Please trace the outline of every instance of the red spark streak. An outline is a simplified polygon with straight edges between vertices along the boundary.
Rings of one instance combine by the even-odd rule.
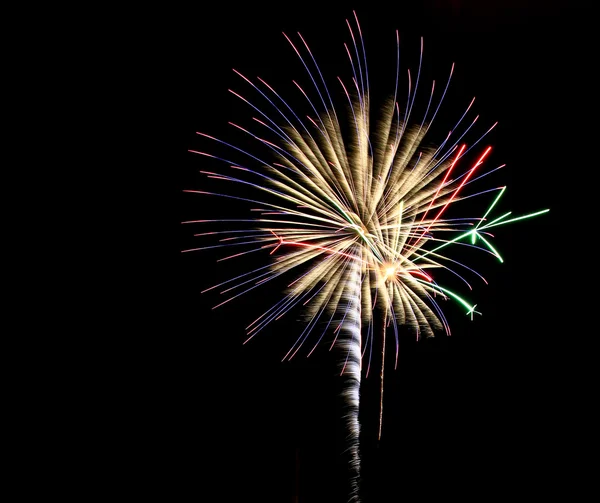
[[[440,210],[434,219],[430,223],[420,236],[412,247],[413,249],[423,237],[441,216],[447,207],[451,204],[458,193],[468,180],[471,176],[477,167],[480,166],[491,150],[492,146],[489,146],[475,164],[470,170],[464,178],[459,187],[455,190],[450,199]],[[448,172],[444,178],[444,182],[445,181],[450,171],[454,166],[460,155],[462,151],[467,145],[463,145],[460,150],[458,155],[456,159],[448,171]],[[441,185],[439,191],[441,189]]]
[[[413,276],[415,275],[423,277],[426,281],[431,282],[433,281],[432,277],[423,272],[417,271],[407,271],[408,274]]]
[[[314,249],[324,250],[330,252],[334,254],[341,255],[347,257],[351,259],[356,259],[356,257],[343,252],[342,252],[325,247],[302,242],[290,241],[285,240],[274,232],[271,229],[270,231],[279,241],[275,247],[270,253],[270,255],[274,253],[279,247],[286,244],[289,245],[302,246]],[[426,281],[430,282],[433,281],[432,277],[423,272],[419,271],[406,271],[406,273],[413,276],[415,275],[423,277]]]
[[[444,185],[457,162],[460,157],[461,157],[462,153],[466,147],[464,143],[460,149],[455,159],[450,167],[447,171],[434,196],[431,201],[429,206],[423,215],[419,223],[419,227],[424,220],[428,212],[431,208],[441,189]]]

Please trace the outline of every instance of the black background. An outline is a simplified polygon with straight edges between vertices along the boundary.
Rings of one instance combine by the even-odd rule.
[[[114,461],[129,464],[132,484],[151,494],[160,492],[170,501],[345,502],[344,444],[335,355],[324,343],[307,359],[308,348],[289,363],[281,361],[300,332],[293,316],[276,323],[245,346],[245,327],[279,296],[267,286],[214,311],[219,296],[199,292],[230,276],[212,252],[180,253],[195,245],[194,229],[179,222],[202,218],[215,207],[200,196],[181,192],[202,187],[203,158],[189,153],[188,148],[209,151],[213,145],[199,138],[196,131],[228,139],[228,120],[247,126],[254,112],[226,91],[230,88],[251,96],[251,89],[232,71],[232,67],[251,77],[260,76],[290,95],[292,78],[308,84],[304,70],[281,32],[292,35],[300,30],[322,67],[333,74],[349,71],[342,43],[350,41],[345,21],[356,8],[366,45],[372,93],[384,97],[393,91],[396,28],[400,31],[404,73],[408,64],[415,72],[420,38],[424,36],[426,69],[443,83],[452,62],[457,63],[451,87],[455,95],[443,105],[458,114],[473,95],[483,123],[500,122],[485,143],[495,146],[490,163],[507,164],[495,183],[509,185],[501,207],[518,215],[550,207],[550,214],[497,230],[497,242],[506,263],[484,260],[476,266],[491,284],[478,284],[471,297],[484,314],[471,322],[454,304],[445,308],[453,333],[418,342],[405,333],[400,337],[398,368],[387,362],[383,438],[377,443],[378,383],[376,371],[364,380],[361,406],[364,503],[445,497],[485,501],[493,498],[540,497],[570,491],[572,411],[578,399],[571,388],[578,352],[575,299],[569,278],[584,273],[571,261],[581,252],[569,227],[582,178],[574,173],[589,161],[580,132],[585,126],[591,57],[583,26],[591,10],[560,2],[442,1],[380,3],[332,8],[302,4],[189,6],[149,15],[135,42],[147,72],[143,115],[149,117],[148,149],[155,183],[141,212],[156,223],[142,238],[138,257],[143,266],[135,291],[141,291],[127,317],[130,340],[122,361],[128,369],[117,401],[123,408]]]

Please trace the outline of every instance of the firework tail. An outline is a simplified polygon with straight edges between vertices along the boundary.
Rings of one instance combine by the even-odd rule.
[[[345,288],[344,297],[346,307],[343,319],[340,326],[339,343],[342,350],[341,368],[342,378],[342,398],[345,409],[345,422],[347,430],[349,470],[351,475],[349,502],[356,503],[360,501],[359,489],[360,471],[359,438],[360,434],[359,411],[361,372],[361,270],[360,259],[350,261],[348,275],[348,281]]]

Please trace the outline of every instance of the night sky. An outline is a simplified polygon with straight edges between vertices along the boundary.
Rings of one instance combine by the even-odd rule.
[[[469,295],[483,314],[471,321],[454,302],[442,304],[453,334],[416,342],[410,333],[400,334],[398,369],[393,369],[394,338],[389,339],[382,441],[377,443],[379,386],[376,357],[372,374],[363,381],[361,404],[364,503],[426,500],[440,498],[488,500],[517,497],[540,499],[567,489],[561,482],[565,437],[551,433],[561,426],[557,416],[572,400],[564,384],[573,353],[568,342],[564,290],[567,260],[557,260],[574,184],[564,175],[581,163],[580,131],[588,49],[576,29],[587,14],[557,2],[429,1],[403,6],[404,2],[372,2],[328,10],[303,4],[284,4],[274,7],[216,5],[209,10],[185,7],[144,30],[156,57],[156,94],[168,113],[157,138],[161,152],[157,203],[162,209],[160,233],[151,239],[161,249],[160,263],[148,265],[149,302],[143,309],[139,329],[143,358],[135,380],[151,401],[147,450],[155,475],[144,482],[148,490],[165,490],[168,501],[247,501],[293,503],[345,502],[343,439],[336,363],[339,355],[325,343],[306,359],[312,345],[290,362],[281,361],[302,330],[293,315],[273,324],[245,346],[245,327],[280,297],[269,285],[214,311],[220,295],[199,292],[230,276],[227,265],[217,264],[214,252],[180,253],[199,244],[192,236],[196,229],[179,222],[203,218],[216,202],[181,190],[202,188],[203,158],[186,152],[190,149],[210,151],[212,145],[196,136],[197,131],[229,139],[228,120],[247,125],[254,112],[226,91],[230,88],[252,95],[232,67],[251,77],[261,76],[293,97],[292,79],[308,84],[304,69],[282,34],[302,33],[326,73],[349,75],[343,43],[350,41],[345,21],[356,10],[363,30],[374,99],[383,99],[394,90],[395,30],[400,30],[402,70],[416,70],[420,39],[423,35],[425,73],[444,83],[452,62],[457,63],[450,90],[454,92],[442,107],[455,119],[474,95],[481,122],[499,124],[484,142],[494,147],[490,164],[507,164],[489,184],[509,185],[499,210],[519,215],[550,207],[550,214],[498,229],[495,242],[506,263],[477,258],[473,266],[489,280],[487,286],[471,277],[474,290]]]

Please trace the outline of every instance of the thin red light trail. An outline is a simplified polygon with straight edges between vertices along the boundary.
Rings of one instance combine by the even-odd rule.
[[[431,201],[429,206],[423,215],[419,223],[419,227],[420,227],[426,216],[428,212],[431,208],[441,189],[444,185],[457,162],[461,156],[466,147],[466,144],[463,144],[460,149],[455,159],[450,167],[447,171],[434,196]]]
[[[450,199],[440,210],[434,219],[430,223],[412,247],[413,250],[419,242],[423,237],[440,217],[447,207],[451,204],[458,193],[465,184],[469,179],[477,167],[481,165],[491,150],[492,146],[489,146],[475,164],[470,170],[464,178],[459,187],[455,190]],[[461,151],[464,149],[465,145],[462,146]]]
[[[301,242],[289,241],[285,241],[282,237],[278,236],[274,231],[270,231],[273,235],[279,239],[279,243],[276,245],[275,249],[270,252],[272,255],[280,246],[284,244],[300,246],[327,251],[329,252],[347,257],[351,259],[356,259],[356,257],[352,255],[325,247]]]
[[[431,282],[433,281],[432,277],[423,272],[417,271],[407,271],[408,274],[412,276],[416,275],[419,276],[423,277],[426,281]]]

